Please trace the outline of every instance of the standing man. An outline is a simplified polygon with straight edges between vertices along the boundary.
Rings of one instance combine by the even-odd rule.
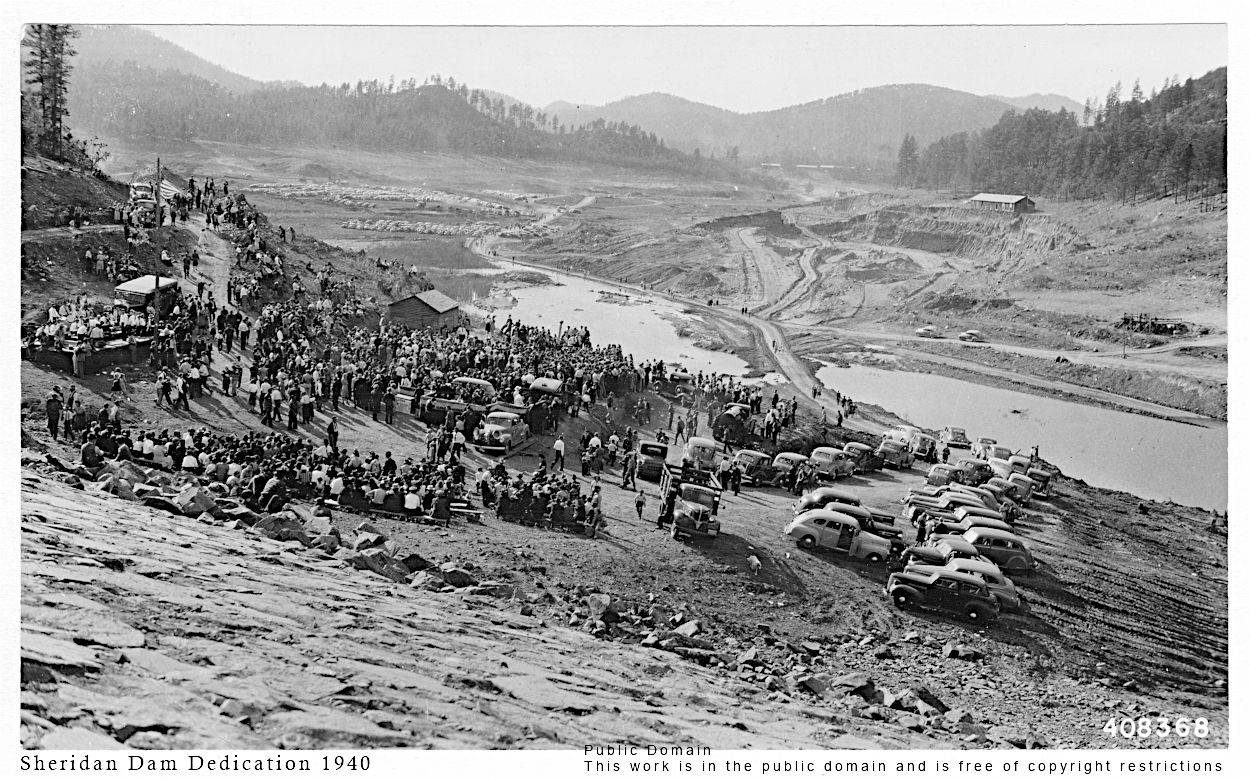
[[[47,417],[47,423],[48,429],[54,441],[58,440],[58,434],[60,421],[63,405],[59,386],[55,386],[50,392],[45,402],[45,409]]]
[[[563,471],[565,467],[565,444],[562,435],[558,435],[553,445],[554,456],[552,465],[554,470],[557,466],[559,470]]]

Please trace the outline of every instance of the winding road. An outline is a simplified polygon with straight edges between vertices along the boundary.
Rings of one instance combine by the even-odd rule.
[[[786,327],[768,317],[807,294],[817,273],[811,262],[816,248],[802,254],[807,262],[799,261],[804,274],[772,303],[745,315],[735,309],[708,306],[705,302],[589,274],[579,275],[597,283],[636,294],[669,300],[697,313],[705,319],[725,321],[751,329],[769,360],[806,401],[832,413],[839,409],[831,397],[812,397],[811,390],[819,384],[808,364],[791,350]],[[1220,423],[1204,416],[1127,396],[1056,380],[1044,379],[941,354],[905,348],[901,343],[921,340],[913,336],[803,325],[805,331],[899,343],[891,348],[899,354],[1046,390],[1059,392],[1097,403],[1109,404],[1181,423],[1207,425]],[[502,245],[516,240],[492,236],[468,241],[465,247],[486,259],[503,260],[540,271],[561,273],[552,267],[503,255],[491,255]],[[1072,353],[1072,361],[1104,362],[1120,367],[1146,368],[1152,364],[1156,370],[1163,367],[1148,360],[1137,361],[1108,355],[1093,355]],[[993,348],[1054,359],[1056,350],[984,344]],[[859,418],[855,427],[877,431],[884,427]],[[743,240],[753,252],[772,252],[756,242]]]

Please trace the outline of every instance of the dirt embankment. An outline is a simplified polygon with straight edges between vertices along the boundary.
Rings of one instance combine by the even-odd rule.
[[[1165,373],[1105,367],[1081,363],[1060,363],[1034,356],[989,349],[970,349],[965,346],[935,344],[923,344],[923,351],[949,355],[995,367],[1012,369],[1019,373],[1066,382],[1144,400],[1222,420],[1227,420],[1228,402],[1227,381],[1215,381],[1176,372]],[[919,345],[913,344],[911,349],[921,349]]]
[[[740,228],[759,228],[767,233],[779,238],[790,239],[798,239],[803,237],[802,232],[786,220],[780,211],[772,210],[756,213],[728,216],[699,223],[694,227],[715,231],[721,231]]]
[[[1080,246],[1083,240],[1067,225],[1046,215],[1037,214],[1018,217],[977,213],[969,210],[943,207],[891,207],[845,219],[810,225],[813,232],[840,240],[856,240],[939,253],[947,253],[997,262],[1032,253],[1052,251]]]

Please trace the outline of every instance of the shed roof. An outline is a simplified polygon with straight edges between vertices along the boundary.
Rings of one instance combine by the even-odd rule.
[[[969,200],[979,202],[988,202],[1014,204],[1022,200],[1027,199],[1027,195],[1012,195],[989,193],[980,193]]]
[[[442,314],[457,309],[459,304],[453,299],[438,290],[430,289],[391,303],[388,307],[394,307],[399,304],[414,299],[419,300],[437,313]]]

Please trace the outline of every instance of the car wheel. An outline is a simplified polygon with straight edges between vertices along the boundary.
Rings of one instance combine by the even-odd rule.
[[[797,543],[800,548],[805,549],[813,549],[816,545],[816,539],[810,535],[805,535],[799,539]]]
[[[675,521],[670,528],[670,536],[675,540],[679,540],[680,536],[678,526]]]
[[[896,607],[900,610],[907,610],[911,605],[911,600],[908,594],[902,591],[897,591],[892,595],[892,599]]]
[[[984,609],[978,605],[972,604],[974,605],[968,605],[965,609],[965,615],[969,621],[974,624],[979,624],[983,622],[984,616]]]

